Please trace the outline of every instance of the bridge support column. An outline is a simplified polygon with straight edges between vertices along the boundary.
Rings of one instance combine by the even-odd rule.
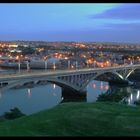
[[[71,83],[70,82],[70,76],[67,77],[67,82]]]
[[[82,101],[86,102],[86,92],[81,91],[77,91],[64,88],[62,88],[62,95],[63,99],[62,102],[74,102],[81,101],[84,102]]]

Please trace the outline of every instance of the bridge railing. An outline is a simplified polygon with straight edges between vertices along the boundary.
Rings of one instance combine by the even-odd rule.
[[[80,72],[84,71],[82,72],[87,71],[91,71],[96,70],[94,71],[106,70],[110,70],[117,69],[115,70],[123,68],[127,69],[132,68],[137,68],[139,67],[140,69],[140,64],[137,64],[133,65],[127,65],[115,66],[111,67],[97,68],[87,68],[73,69],[66,69],[60,70],[62,69],[56,70],[58,69],[54,70],[49,69],[51,70],[32,70],[28,71],[24,70],[19,72],[15,71],[17,72],[8,73],[2,74],[4,73],[0,73],[0,77],[5,77],[9,75],[26,75],[43,73],[57,73],[62,72],[60,73],[65,72],[79,72],[80,70]]]

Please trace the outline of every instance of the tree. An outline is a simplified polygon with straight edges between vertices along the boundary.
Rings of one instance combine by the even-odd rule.
[[[17,118],[24,116],[26,115],[24,114],[16,107],[12,109],[10,109],[10,112],[5,112],[4,114],[4,118],[11,120]]]
[[[22,48],[22,54],[24,55],[28,54],[32,54],[35,53],[35,50],[29,46],[29,47],[24,48],[26,47]]]

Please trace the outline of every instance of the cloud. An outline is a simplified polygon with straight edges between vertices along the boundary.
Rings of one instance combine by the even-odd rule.
[[[140,4],[123,4],[123,5],[107,10],[105,12],[98,14],[89,16],[92,18],[95,19],[112,19],[127,20],[140,20]]]

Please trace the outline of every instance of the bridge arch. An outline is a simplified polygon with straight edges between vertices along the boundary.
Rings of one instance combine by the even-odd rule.
[[[2,86],[2,90],[6,90],[10,88],[12,88],[18,85],[25,85],[23,84],[37,81],[43,81],[44,80],[53,84],[55,84],[61,87],[62,88],[67,89],[73,92],[74,93],[79,93],[79,89],[78,86],[74,85],[71,85],[67,82],[59,79],[47,78],[41,78],[39,79],[28,79],[20,80],[16,80],[12,82],[9,82],[7,86],[3,87]]]
[[[81,88],[81,90],[85,88],[86,88],[86,87],[91,81],[96,79],[97,77],[102,75],[106,73],[110,73],[117,76],[118,77],[122,80],[125,80],[122,75],[115,71],[111,71],[109,72],[102,72],[98,73],[94,76],[87,80],[86,84],[85,82],[84,84]]]
[[[128,78],[137,68],[135,68],[133,69],[129,72],[128,73],[125,78],[126,81]]]
[[[69,85],[71,84],[66,82],[67,81],[53,79],[47,79],[48,82],[55,84],[61,87],[62,88],[72,91],[74,93],[79,93],[79,87],[72,85],[73,84]],[[80,92],[82,92],[81,90]]]
[[[8,87],[6,88],[10,87],[9,88],[15,85],[22,83],[34,81],[45,80],[49,82],[54,83],[59,86],[62,87],[66,87],[75,91],[81,91],[82,87],[86,88],[84,87],[92,80],[93,80],[99,76],[106,73],[111,73],[117,75],[120,79],[125,80],[131,75],[134,70],[140,67],[140,64],[138,67],[137,65],[133,67],[127,66],[123,66],[121,70],[121,67],[115,68],[117,69],[113,68],[103,69],[104,70],[100,69],[99,68],[99,72],[98,69],[94,71],[94,69],[81,70],[75,71],[66,71],[66,73],[62,71],[63,72],[53,73],[42,73],[35,75],[30,76],[26,75],[24,76],[26,77],[21,76],[21,79],[17,74],[17,78],[15,75],[13,79],[11,78],[13,77],[12,75],[10,80],[9,75],[8,76],[8,81],[7,78],[0,78],[4,81],[1,82],[6,82],[10,83],[4,88]],[[84,76],[80,76],[78,76],[78,80],[80,81],[73,83],[73,81],[69,83],[69,81],[65,80],[58,79],[58,75],[59,77],[64,76],[68,76],[72,74],[72,75],[82,75],[82,72]],[[89,74],[92,74],[88,77],[85,76]],[[91,76],[91,75],[93,75],[96,74],[95,76]],[[78,82],[81,82],[80,85]],[[90,79],[90,76],[92,77]],[[82,79],[81,77],[82,77],[84,78]],[[19,80],[20,79],[22,80]]]

